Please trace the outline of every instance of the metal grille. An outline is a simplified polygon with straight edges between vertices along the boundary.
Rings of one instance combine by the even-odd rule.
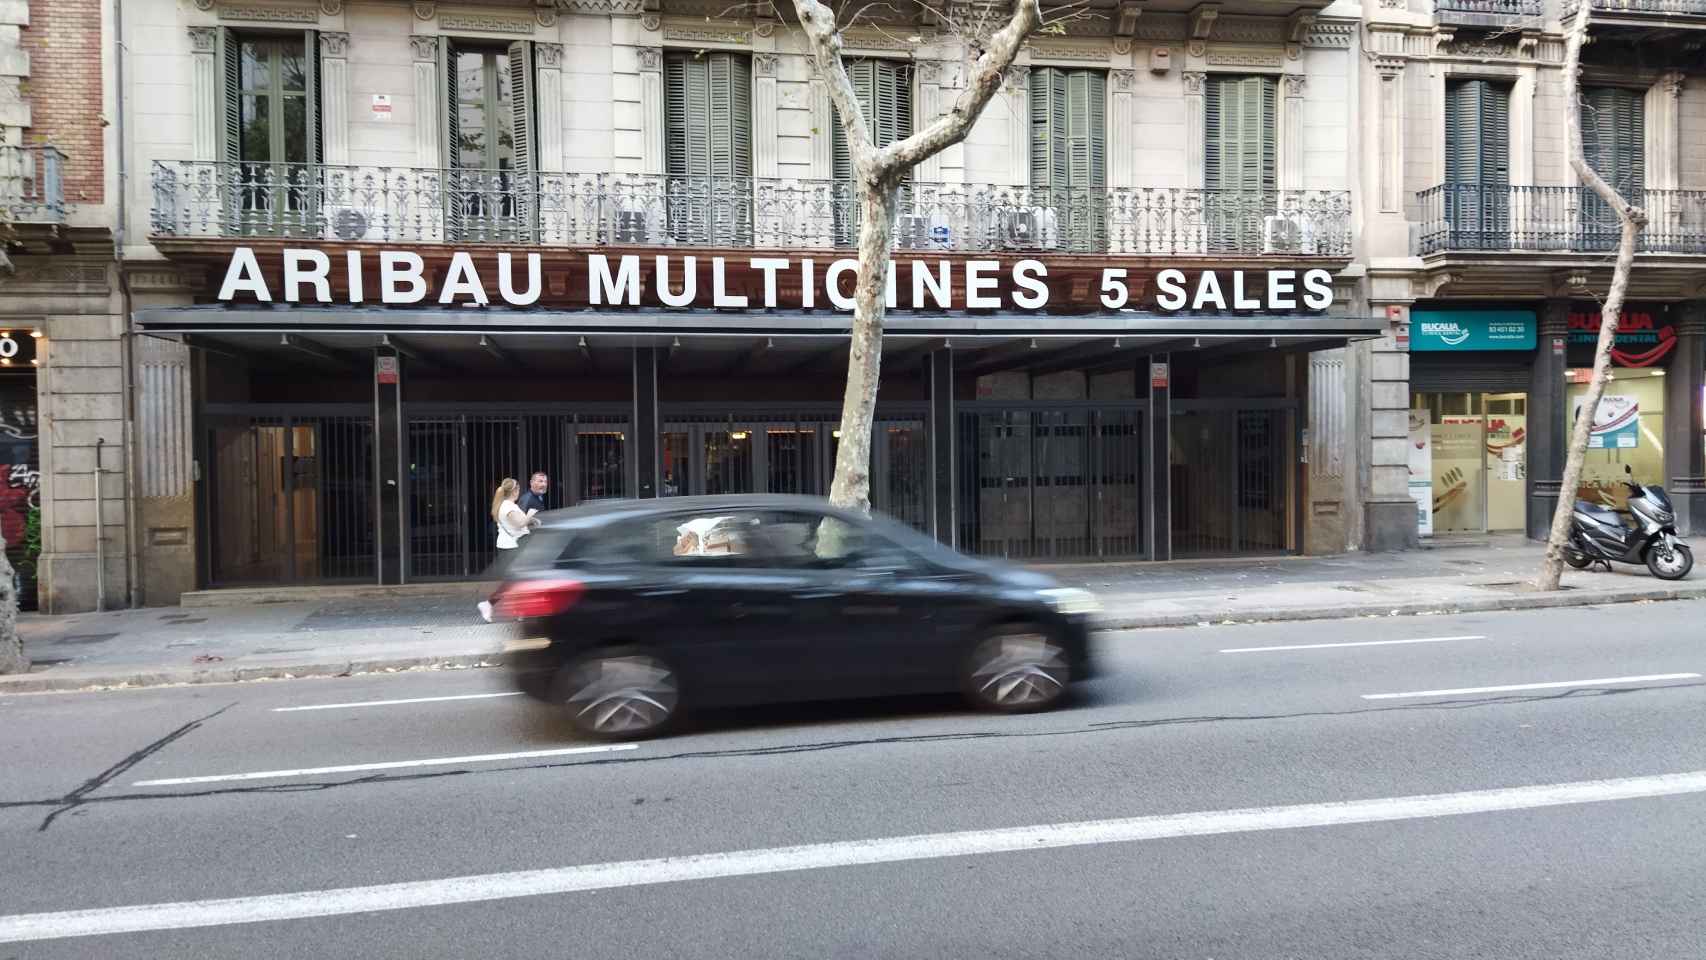
[[[374,480],[374,432],[372,416],[311,413],[263,416],[210,410],[208,420],[210,481],[209,520],[210,581],[217,585],[244,583],[299,583],[373,579],[376,575]]]
[[[613,411],[581,411],[540,414],[507,405],[477,413],[454,413],[423,405],[406,408],[407,523],[409,542],[409,576],[413,579],[477,577],[490,566],[496,555],[496,527],[490,516],[491,499],[501,480],[513,477],[526,489],[534,472],[548,473],[547,510],[626,495],[628,415]]]
[[[1282,552],[1292,549],[1290,465],[1296,461],[1292,454],[1295,410],[1284,407],[1241,408],[1178,403],[1174,407],[1171,421],[1173,460],[1170,466],[1172,542],[1175,557]]]
[[[1141,509],[1144,448],[1143,404],[1108,406],[979,403],[963,406],[960,415],[960,546],[972,553],[1023,559],[1090,559],[1139,557],[1146,551]]]
[[[699,411],[692,408],[665,409],[660,437],[661,496],[759,492],[827,496],[839,447],[839,408],[827,405],[785,412],[761,407]],[[873,426],[870,498],[873,508],[921,530],[926,526],[928,509],[928,468],[923,411],[899,406],[880,408]]]

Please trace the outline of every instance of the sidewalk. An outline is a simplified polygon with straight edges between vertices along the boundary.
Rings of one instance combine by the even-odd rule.
[[[486,585],[461,583],[390,588],[303,588],[200,594],[182,606],[53,617],[25,615],[18,621],[27,654],[36,664],[31,673],[0,678],[0,694],[105,687],[128,687],[493,665],[509,628],[480,622],[473,605],[489,591]],[[1442,541],[1408,553],[1211,561],[1043,566],[1067,584],[1088,588],[1102,599],[1104,625],[1113,629],[1541,608],[1645,600],[1706,598],[1706,574],[1668,585],[1638,568],[1620,567],[1613,574],[1566,571],[1563,591],[1541,595],[1528,585],[1539,566],[1541,548],[1521,538],[1494,537],[1456,543]]]

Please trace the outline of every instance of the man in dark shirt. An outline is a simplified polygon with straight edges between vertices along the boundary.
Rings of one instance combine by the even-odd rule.
[[[522,493],[517,501],[517,505],[524,513],[543,512],[547,509],[546,496],[549,486],[547,473],[540,471],[533,474],[530,480],[529,488]]]

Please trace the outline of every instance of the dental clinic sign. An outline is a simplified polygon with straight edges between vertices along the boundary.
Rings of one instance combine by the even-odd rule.
[[[1536,345],[1536,316],[1533,311],[1515,310],[1412,310],[1411,315],[1411,352],[1533,350]]]
[[[452,251],[445,268],[431,270],[419,252],[345,250],[334,256],[318,249],[282,249],[272,270],[264,269],[252,247],[235,248],[217,294],[221,302],[353,304],[528,307],[539,302],[548,289],[564,291],[576,302],[592,306],[642,306],[725,308],[827,308],[848,313],[856,306],[850,291],[858,270],[857,260],[778,257],[702,257],[667,254],[653,256],[589,254],[552,267],[564,276],[547,278],[540,253],[482,255],[479,263],[469,251]],[[1046,310],[1051,298],[1049,267],[1037,259],[993,260],[891,260],[884,291],[888,308]],[[1206,270],[1190,275],[1179,269],[1163,269],[1154,276],[1153,305],[1163,311],[1320,312],[1333,302],[1332,273],[1326,269]],[[1126,267],[1101,267],[1098,290],[1090,292],[1103,309],[1137,308],[1148,278],[1129,277]]]

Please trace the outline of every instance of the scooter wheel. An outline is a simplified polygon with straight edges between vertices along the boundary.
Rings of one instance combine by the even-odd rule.
[[[1692,568],[1693,560],[1690,548],[1683,545],[1673,547],[1668,558],[1657,548],[1649,550],[1646,556],[1646,564],[1650,572],[1659,579],[1674,581],[1687,577]]]
[[[1591,565],[1592,560],[1584,554],[1576,550],[1567,548],[1564,553],[1564,560],[1571,567],[1578,570],[1587,568]]]

